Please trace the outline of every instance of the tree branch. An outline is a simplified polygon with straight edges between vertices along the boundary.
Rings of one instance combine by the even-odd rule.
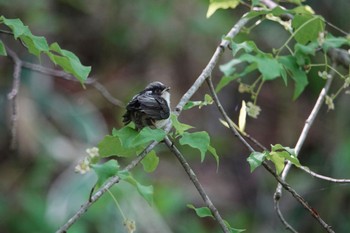
[[[230,233],[230,232],[224,221],[221,216],[217,209],[212,202],[199,181],[196,175],[192,169],[189,164],[181,153],[175,146],[170,139],[166,136],[165,139],[165,143],[173,154],[175,155],[183,167],[192,182],[198,191],[200,195],[204,201],[206,205],[211,211],[216,220],[219,224],[224,233]]]
[[[262,164],[268,172],[270,172],[275,178],[278,181],[279,185],[292,194],[295,199],[306,209],[310,212],[312,216],[316,219],[327,232],[334,232],[328,224],[324,222],[322,218],[320,216],[315,210],[315,209],[310,206],[309,205],[294,189],[279,176],[276,173],[266,162],[267,161],[263,161]],[[229,126],[231,130],[234,134],[247,148],[251,152],[255,152],[255,151],[249,144],[240,134],[237,130],[233,125],[226,112],[222,106],[218,97],[215,91],[211,78],[209,77],[207,80],[208,85],[214,101],[220,112]],[[285,225],[288,229],[289,224]],[[278,209],[280,208],[277,205]],[[277,201],[277,199],[274,200]]]
[[[120,181],[120,177],[116,176],[114,176],[105,183],[95,194],[91,196],[90,200],[83,204],[77,212],[63,225],[55,232],[58,233],[66,233],[69,228],[87,211],[90,206],[94,203],[115,184],[119,182]],[[125,171],[129,171],[139,164],[142,160],[158,143],[159,142],[153,142],[143,151],[128,165],[122,170]]]
[[[9,56],[13,61],[14,62],[13,81],[12,89],[11,90],[8,94],[8,99],[11,103],[11,115],[10,119],[11,135],[10,149],[15,150],[15,149],[17,145],[17,129],[18,123],[17,125],[18,119],[18,94],[20,86],[20,79],[22,68],[22,62],[14,51],[13,52],[10,48],[6,47],[6,50]]]
[[[183,96],[180,101],[177,105],[174,114],[178,116],[181,112],[184,106],[198,89],[213,70],[219,58],[229,43],[229,41],[223,39],[220,44],[217,48],[214,54],[205,68],[195,82],[190,88]],[[108,188],[112,186],[119,181],[119,178],[113,177],[94,195],[91,198],[91,203],[88,202],[83,205],[56,233],[65,233],[71,225],[72,225],[85,213],[92,203],[96,201],[105,193]],[[157,142],[153,142],[134,160],[125,168],[126,172],[130,170],[138,164],[146,155],[150,151],[159,143]],[[233,28],[229,32],[226,37],[233,38],[242,28],[249,20],[245,18],[241,18]],[[39,66],[33,66],[39,69],[37,71],[51,72],[53,70],[47,68],[43,69]],[[172,126],[169,123],[164,131],[169,132]],[[63,77],[67,78],[64,74]],[[147,151],[147,153],[143,152]],[[29,66],[32,67],[32,65]],[[61,75],[58,76],[61,77]]]

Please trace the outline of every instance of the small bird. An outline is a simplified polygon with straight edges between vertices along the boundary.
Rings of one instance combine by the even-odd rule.
[[[152,128],[162,128],[166,126],[169,120],[170,114],[170,92],[169,94],[170,87],[165,86],[162,82],[157,81],[151,83],[147,85],[145,89],[133,97],[126,107],[126,112],[123,116],[123,123],[126,125],[130,123],[131,121],[135,123],[136,128],[138,131],[147,126],[149,126]]]

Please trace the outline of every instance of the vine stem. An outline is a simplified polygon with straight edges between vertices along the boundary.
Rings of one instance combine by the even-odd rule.
[[[199,181],[196,175],[187,161],[180,151],[176,148],[172,141],[166,136],[164,140],[166,145],[167,145],[170,150],[177,158],[183,167],[185,171],[194,185],[207,206],[211,211],[213,215],[219,224],[221,228],[224,233],[230,233],[230,232],[227,226],[221,216],[219,212],[212,202],[209,197],[206,193],[203,187]]]

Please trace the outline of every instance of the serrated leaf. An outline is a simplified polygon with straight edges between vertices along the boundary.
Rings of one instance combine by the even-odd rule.
[[[242,102],[242,106],[240,110],[238,125],[241,132],[244,132],[245,130],[246,123],[247,111],[247,107],[245,101],[243,100]]]
[[[153,172],[157,167],[159,163],[159,158],[156,154],[154,150],[151,151],[151,152],[146,155],[146,156],[141,162],[143,166],[144,170],[145,171],[149,173]]]
[[[296,59],[296,61],[299,66],[303,66],[310,63],[310,55],[314,56],[316,52],[318,45],[316,42],[312,42],[305,45],[304,45],[297,43],[294,47],[294,51],[295,51],[294,55]]]
[[[248,162],[250,166],[250,171],[253,172],[256,168],[260,166],[265,159],[267,155],[267,153],[266,152],[260,153],[262,152],[252,152],[247,159]]]
[[[135,178],[133,178],[129,172],[121,172],[117,175],[119,175],[121,179],[129,183],[135,187],[139,193],[148,203],[148,204],[152,206],[153,204],[153,196],[154,190],[152,185],[148,186],[140,184]]]
[[[293,164],[298,167],[302,166],[301,165],[295,153],[295,148],[285,147],[280,144],[275,144],[277,145],[272,145],[271,148],[272,152],[274,152],[278,153],[279,156],[289,161]],[[285,153],[279,153],[281,152],[287,152]]]
[[[203,162],[205,158],[205,155],[207,151],[210,144],[210,138],[207,132],[203,131],[199,132],[191,133],[185,132],[183,133],[181,139],[180,137],[179,143],[182,145],[188,145],[191,147],[199,150],[201,155],[201,162]]]
[[[294,37],[297,42],[304,45],[311,41],[313,41],[317,39],[319,35],[319,33],[324,31],[324,20],[319,16],[314,15],[310,14],[299,14],[295,15],[292,21],[292,26],[294,29]]]
[[[293,100],[297,99],[304,90],[308,83],[307,77],[305,71],[301,70],[299,66],[297,65],[296,58],[290,55],[286,56],[282,56],[278,58],[278,60],[290,74],[290,77],[294,80],[295,84],[295,87],[293,96]]]
[[[7,56],[7,54],[5,46],[1,40],[0,41],[0,56]]]
[[[197,208],[191,204],[188,204],[187,207],[194,210],[198,217],[202,218],[206,217],[210,217],[214,219],[214,217],[211,212],[209,208],[207,207],[201,207]]]
[[[101,164],[91,164],[92,169],[94,170],[98,178],[95,187],[97,189],[102,186],[105,181],[111,177],[117,175],[118,172],[120,167],[117,161],[115,160],[110,160],[105,163]]]
[[[178,134],[181,135],[186,131],[194,127],[180,122],[179,123],[177,116],[173,114],[171,114],[171,119],[173,126]]]
[[[221,9],[226,9],[230,8],[234,9],[240,2],[239,0],[210,0],[209,6],[206,17],[208,18],[215,13],[216,10]]]

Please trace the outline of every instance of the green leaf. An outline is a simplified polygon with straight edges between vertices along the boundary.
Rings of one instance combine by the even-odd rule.
[[[250,166],[250,171],[253,172],[256,168],[260,166],[261,164],[265,159],[267,155],[267,152],[262,152],[264,153],[258,152],[252,152],[248,158],[247,159],[248,162]]]
[[[246,231],[246,229],[242,229],[232,228],[229,223],[225,220],[224,221],[225,225],[228,227],[231,233],[238,233]]]
[[[286,56],[283,56],[278,58],[278,60],[290,74],[290,77],[294,80],[295,84],[295,88],[293,96],[293,100],[297,99],[304,90],[308,83],[307,77],[305,71],[301,70],[299,66],[297,65],[296,58],[290,55]]]
[[[129,172],[120,172],[118,174],[122,180],[123,180],[129,183],[134,186],[142,197],[152,206],[153,204],[153,196],[154,190],[152,185],[148,186],[143,185],[138,182],[135,178],[133,178]]]
[[[0,41],[0,56],[7,56],[7,54],[5,46],[1,40]]]
[[[206,93],[203,101],[189,101],[185,104],[184,109],[185,110],[191,109],[192,108],[198,106],[200,110],[203,106],[205,106],[209,105],[213,103],[213,100],[211,96],[207,94]]]
[[[219,157],[217,153],[215,148],[210,145],[208,146],[208,150],[214,158],[216,162],[217,166],[217,171],[219,167]]]
[[[194,210],[198,217],[202,218],[206,217],[210,217],[214,219],[214,217],[211,212],[209,208],[207,207],[203,207],[197,208],[192,205],[193,204],[188,204],[187,207]]]
[[[232,50],[232,54],[235,58],[236,54],[241,50],[243,50],[246,52],[244,53],[249,53],[253,52],[262,53],[262,51],[258,49],[254,41],[247,41],[240,43],[236,43],[232,42],[231,45]]]
[[[322,49],[326,52],[331,48],[338,48],[344,45],[350,45],[350,38],[339,37],[335,37],[329,34],[328,34],[326,38],[324,40],[322,44]]]
[[[58,55],[53,54],[55,53],[47,53],[47,54],[54,63],[57,64],[63,68],[63,70],[73,75],[82,83],[86,80],[91,70],[91,67],[82,65],[78,57],[70,51],[62,49],[60,47],[57,43],[53,43],[50,47],[50,50],[57,53]]]
[[[230,8],[234,9],[240,2],[239,0],[210,0],[209,6],[206,17],[208,18],[215,13],[216,10],[221,9],[226,9]]]
[[[157,167],[159,163],[159,158],[156,154],[154,150],[151,151],[151,152],[146,155],[146,156],[141,162],[145,171],[149,173],[153,172]]]
[[[98,144],[99,152],[100,156],[105,157],[113,156],[115,155],[119,157],[129,157],[135,155],[136,155],[137,151],[136,148],[128,148],[124,147],[121,143],[120,138],[114,136],[106,135],[103,140],[101,140]]]
[[[270,152],[267,158],[273,162],[275,166],[277,174],[280,174],[283,170],[285,166],[285,160],[284,158],[285,154],[289,154],[285,151],[283,152]]]
[[[272,145],[271,148],[272,151],[275,152],[279,153],[280,152],[285,152],[287,153],[283,153],[277,154],[281,157],[289,161],[293,164],[298,167],[302,166],[301,165],[295,153],[295,148],[285,147],[280,144],[275,144],[277,145]]]
[[[118,172],[120,167],[117,161],[115,160],[110,160],[105,163],[101,164],[91,164],[92,169],[94,170],[98,178],[95,187],[97,189],[102,186],[105,181],[111,177],[117,175]]]
[[[314,56],[316,52],[317,46],[318,48],[318,43],[314,42],[311,42],[310,44],[304,45],[297,43],[294,47],[294,51],[295,51],[294,55],[296,59],[296,61],[299,66],[303,66],[307,64],[310,64],[310,55]]]
[[[135,148],[133,144],[134,139],[137,137],[138,133],[138,131],[128,126],[126,126],[118,130],[112,131],[113,135],[119,137],[120,141],[121,141],[121,145],[126,148]]]
[[[243,54],[239,59],[243,61],[246,61],[250,63],[256,63],[259,70],[263,77],[263,80],[272,80],[280,76],[280,65],[277,61],[271,54],[263,53],[261,54],[254,55],[248,54]]]
[[[181,139],[180,137],[179,143],[182,145],[188,145],[191,147],[199,150],[201,155],[201,162],[203,162],[207,151],[210,144],[210,138],[207,132],[203,131],[199,132],[191,133],[185,132],[183,133]]]
[[[292,21],[292,26],[294,29],[294,37],[297,42],[304,45],[311,41],[313,41],[317,39],[319,35],[319,33],[324,31],[324,21],[322,17],[310,14],[298,14],[296,15],[295,15]]]
[[[229,76],[235,72],[236,71],[236,67],[234,67],[238,64],[242,63],[242,60],[238,59],[233,59],[227,63],[223,65],[220,65],[219,67],[220,71],[224,73],[225,76]]]
[[[173,126],[178,134],[181,135],[186,131],[189,129],[193,128],[192,126],[179,122],[177,116],[175,114],[171,114],[171,119]]]
[[[234,74],[233,76],[223,76],[217,86],[215,90],[217,93],[222,90],[221,89],[227,85],[232,81],[236,80],[238,78],[246,76],[248,74],[253,71],[257,69],[257,67],[256,63],[252,63],[245,67],[245,68],[242,72],[238,74]]]
[[[149,127],[144,127],[136,136],[132,141],[132,146],[135,147],[142,145],[144,145],[150,142],[156,141],[159,142],[163,140],[166,135],[165,131],[162,129],[152,129]]]
[[[12,31],[14,35],[15,39],[18,39],[20,36],[28,34],[29,30],[29,28],[23,24],[23,22],[19,19],[8,19],[3,16],[1,16],[0,19],[0,21],[10,28]]]

